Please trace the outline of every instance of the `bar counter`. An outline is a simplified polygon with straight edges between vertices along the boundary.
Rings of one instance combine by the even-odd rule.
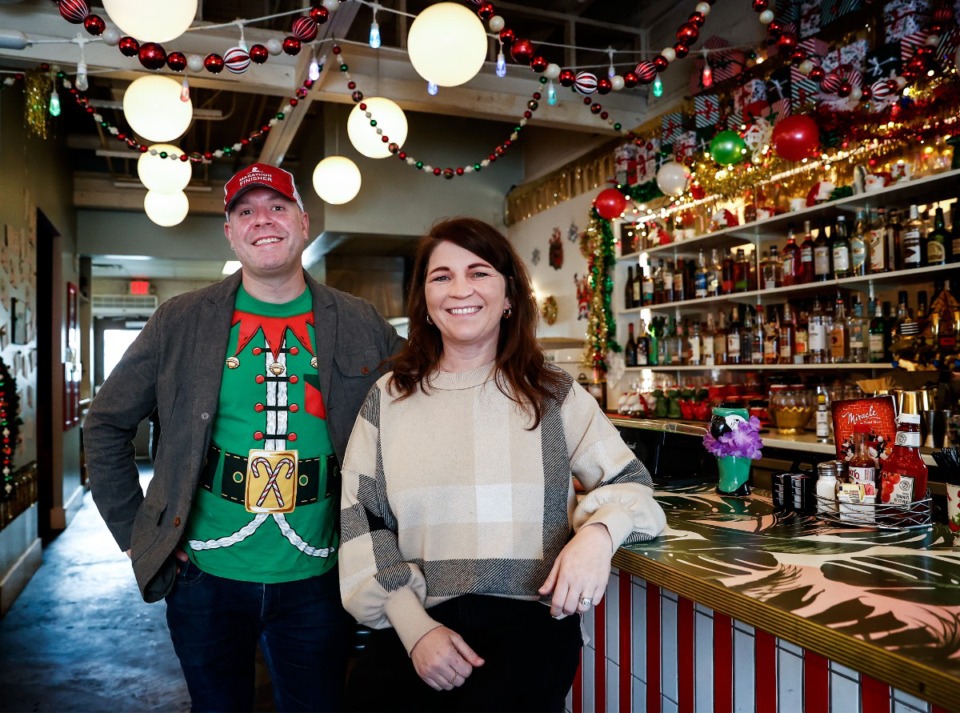
[[[906,530],[863,529],[822,522],[815,517],[775,512],[768,493],[758,490],[745,499],[718,496],[711,484],[659,488],[656,495],[667,515],[668,527],[655,541],[621,548],[612,560],[622,581],[625,575],[679,595],[681,616],[683,600],[756,628],[753,710],[816,710],[815,692],[804,668],[802,688],[812,698],[801,705],[786,705],[782,685],[761,680],[760,641],[768,634],[860,673],[860,710],[924,710],[923,700],[952,711],[960,707],[960,535],[939,524]],[[681,661],[677,696],[678,710],[725,710],[722,700],[709,706],[685,693]],[[857,710],[852,700],[849,708],[829,692],[829,710]],[[623,704],[638,697],[620,690],[619,709],[642,709],[638,702],[625,708]],[[900,707],[891,691],[906,691],[913,706]],[[621,587],[619,612],[625,612],[622,599],[631,589]],[[646,680],[647,709],[654,702]],[[609,624],[611,612],[598,612]],[[682,658],[683,641],[675,646]],[[737,703],[732,709],[743,710],[749,707]],[[661,708],[672,707],[668,696]],[[778,665],[768,672],[777,677]]]

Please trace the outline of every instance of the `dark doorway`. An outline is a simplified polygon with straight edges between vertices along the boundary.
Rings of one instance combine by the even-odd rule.
[[[45,544],[56,534],[51,525],[51,514],[55,501],[55,487],[62,487],[61,479],[55,477],[55,450],[62,449],[62,425],[54,410],[55,387],[60,388],[59,376],[60,356],[54,353],[53,335],[55,314],[58,326],[62,310],[60,305],[61,245],[61,235],[41,210],[37,210],[36,256],[37,274],[36,336],[38,360],[37,383],[36,424],[38,476],[38,533]]]

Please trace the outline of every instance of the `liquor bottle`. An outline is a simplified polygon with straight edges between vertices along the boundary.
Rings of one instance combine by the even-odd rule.
[[[881,363],[888,360],[886,345],[886,321],[883,316],[882,305],[877,299],[874,310],[874,316],[870,323],[869,330],[869,359],[871,363]]]
[[[808,324],[808,339],[809,363],[816,364],[828,363],[827,339],[826,326],[824,320],[824,313],[819,298],[815,296]]]
[[[904,506],[926,497],[928,470],[920,454],[920,414],[901,413],[898,419],[898,427],[895,443],[890,456],[882,465],[881,484],[881,502],[891,504]]]
[[[902,242],[902,236],[903,228],[900,219],[900,215],[898,210],[891,210],[887,224],[886,234],[887,232],[888,259],[890,262],[891,269],[896,270],[904,269]]]
[[[632,304],[633,308],[638,308],[643,304],[642,299],[642,284],[644,267],[637,265],[636,270],[634,274],[632,286]]]
[[[756,365],[763,364],[764,360],[763,344],[764,338],[764,314],[762,309],[757,309],[753,311],[754,317],[754,323],[750,331],[750,363]]]
[[[742,363],[741,354],[742,339],[741,338],[741,325],[739,315],[739,310],[736,306],[731,309],[731,322],[727,331],[727,364],[736,365]]]
[[[645,306],[650,305],[654,303],[654,291],[655,293],[654,281],[652,273],[652,267],[648,265],[647,267],[643,268],[643,274],[641,288],[641,304]]]
[[[734,293],[734,259],[732,254],[726,250],[721,263],[721,293],[726,295]]]
[[[628,367],[633,367],[637,366],[638,353],[637,352],[637,343],[635,338],[633,321],[628,324],[628,339],[624,349],[625,365]]]
[[[898,292],[898,305],[894,322],[894,327],[892,331],[892,337],[898,340],[908,339],[916,336],[919,331],[919,325],[914,319],[909,307],[907,291],[903,290]]]
[[[647,357],[649,365],[655,366],[661,363],[660,358],[660,348],[663,317],[651,319],[650,325],[647,329],[648,342]],[[638,362],[640,357],[639,349],[640,345],[638,342]]]
[[[888,359],[892,358],[892,351],[891,349],[896,321],[894,312],[890,301],[882,301],[882,308],[884,327],[884,349]]]
[[[868,262],[868,232],[864,210],[858,210],[854,229],[850,237],[850,273],[854,276],[863,276],[867,274],[869,265]]]
[[[810,357],[809,352],[809,339],[808,324],[809,320],[808,313],[805,309],[801,309],[798,314],[796,321],[796,326],[794,342],[794,358],[793,363],[798,364],[803,364],[808,363]]]
[[[845,303],[842,295],[838,294],[836,301],[836,305],[830,335],[830,363],[845,363],[848,358],[848,349],[849,339],[848,326],[845,309]]]
[[[693,366],[702,366],[702,355],[703,351],[702,344],[701,325],[698,319],[694,319],[693,323],[687,325],[686,336],[688,346],[686,351],[687,355],[687,364]]]
[[[815,280],[821,282],[827,281],[833,278],[832,266],[831,245],[826,235],[826,231],[822,222],[817,237],[813,244],[814,268]]]
[[[800,267],[798,284],[805,284],[815,281],[815,269],[814,242],[811,232],[811,225],[810,221],[804,221],[804,238],[800,246]]]
[[[833,276],[838,279],[851,276],[851,248],[845,216],[839,215],[837,220],[833,235],[831,250],[832,258]]]
[[[889,254],[887,242],[885,218],[885,209],[871,209],[867,236],[869,273],[874,274],[890,271]]]
[[[675,282],[674,278],[675,274],[674,264],[673,261],[668,259],[663,270],[664,302],[667,303],[671,303],[676,300],[674,288]]]
[[[687,299],[685,287],[685,260],[682,258],[678,258],[675,270],[673,274],[673,299],[678,302]]]
[[[947,247],[951,240],[946,231],[943,209],[938,206],[935,211],[935,215],[933,223],[933,229],[927,237],[926,246],[926,263],[928,266],[933,265],[942,265],[946,263],[947,259]]]
[[[952,228],[949,258],[950,262],[956,262],[960,261],[960,198],[951,205]]]
[[[670,341],[672,342],[671,351],[671,364],[676,365],[685,365],[686,351],[687,347],[684,328],[685,324],[682,319],[678,321],[673,320],[673,332]]]
[[[829,440],[830,428],[830,410],[829,395],[825,386],[821,384],[816,387],[816,413],[815,411],[816,437],[819,442],[826,442]]]
[[[724,365],[728,364],[727,346],[728,346],[727,333],[726,312],[720,311],[719,316],[719,321],[716,328],[714,336],[714,357],[716,365]]]
[[[702,355],[702,362],[704,366],[713,366],[716,364],[715,355],[715,329],[713,315],[711,312],[707,317],[706,325],[701,334],[703,354]]]
[[[721,294],[721,279],[722,267],[720,263],[719,254],[717,249],[713,249],[711,255],[710,263],[708,264],[707,283],[707,290],[708,296],[716,296]]]
[[[733,268],[734,282],[734,292],[737,293],[749,291],[749,263],[742,248],[736,249],[736,257]]]
[[[877,495],[877,464],[875,459],[868,453],[867,442],[871,427],[867,424],[857,424],[854,428],[853,442],[854,444],[853,455],[849,462],[849,477],[851,483],[863,485],[865,495]]]
[[[795,227],[791,222],[788,226],[787,242],[783,249],[782,264],[782,286],[792,286],[801,283],[801,248],[797,245],[795,235]]]
[[[780,359],[780,327],[777,309],[774,305],[768,307],[766,319],[763,326],[763,347],[762,351],[764,364],[777,364]]]
[[[685,262],[684,279],[684,292],[688,300],[689,299],[693,299],[696,295],[695,287],[696,279],[697,264],[693,259],[689,259]]]
[[[917,301],[918,305],[915,317],[921,329],[923,328],[925,322],[928,317],[928,307],[927,294],[926,290],[918,290],[917,295]]]
[[[663,366],[678,365],[681,358],[675,352],[676,347],[675,336],[676,323],[673,317],[669,317],[664,320],[662,331],[660,335],[660,351],[659,364]]]
[[[910,205],[909,218],[902,231],[902,263],[904,269],[921,267],[922,261],[922,246],[923,224],[916,205]]]
[[[695,298],[704,298],[708,296],[708,271],[705,254],[703,248],[700,248],[698,255],[697,266],[695,276]]]
[[[656,267],[653,272],[653,304],[663,304],[665,301],[664,264],[664,259],[659,259]]]
[[[848,360],[853,363],[866,363],[868,359],[867,324],[863,314],[863,305],[857,293],[853,296],[852,313],[848,319]]]
[[[633,301],[634,279],[634,273],[633,266],[628,266],[628,273],[625,285],[624,294],[624,301],[625,309],[631,309],[636,306]]]
[[[638,335],[636,339],[636,366],[647,366],[649,362],[651,348],[650,337],[647,333],[644,320],[639,320]]]
[[[793,364],[795,353],[796,323],[795,324],[791,307],[789,302],[784,304],[783,318],[780,322],[779,345],[779,364]]]
[[[783,285],[783,264],[779,255],[777,246],[773,244],[770,248],[766,263],[762,272],[762,289],[773,289]]]

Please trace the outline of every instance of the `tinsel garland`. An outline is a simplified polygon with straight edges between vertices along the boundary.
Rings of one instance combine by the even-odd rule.
[[[621,192],[629,198],[639,203],[645,203],[664,196],[655,179],[641,184],[637,184],[627,187],[621,187]]]
[[[19,397],[16,387],[16,381],[10,373],[6,364],[0,358],[0,473],[3,479],[3,487],[0,491],[0,500],[7,500],[12,497],[15,489],[15,483],[13,461],[14,452],[19,439],[19,428],[21,421],[19,417]]]
[[[589,285],[590,293],[587,332],[587,342],[584,360],[592,366],[596,379],[607,373],[606,355],[608,351],[621,352],[621,347],[616,341],[616,324],[612,307],[613,279],[610,271],[615,262],[615,241],[610,222],[601,218],[595,209],[591,209],[590,222],[581,239],[581,252],[588,262]]]
[[[48,135],[49,102],[53,85],[48,71],[38,70],[26,71],[26,95],[25,118],[28,134],[39,139],[46,139]]]

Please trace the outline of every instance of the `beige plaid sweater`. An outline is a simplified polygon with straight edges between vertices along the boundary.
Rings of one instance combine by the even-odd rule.
[[[408,652],[425,633],[440,625],[429,616],[428,608],[453,597],[470,593],[534,600],[556,557],[574,531],[589,523],[605,523],[615,545],[649,539],[661,533],[666,521],[662,510],[653,498],[649,473],[623,442],[592,397],[570,379],[564,392],[546,405],[540,427],[528,431],[532,419],[496,387],[491,363],[479,369],[460,373],[438,372],[429,380],[428,390],[398,401],[388,394],[388,373],[371,390],[357,420],[344,458],[341,520],[340,581],[344,606],[360,623],[376,628],[395,627]],[[583,484],[588,493],[577,503],[570,473]]]

